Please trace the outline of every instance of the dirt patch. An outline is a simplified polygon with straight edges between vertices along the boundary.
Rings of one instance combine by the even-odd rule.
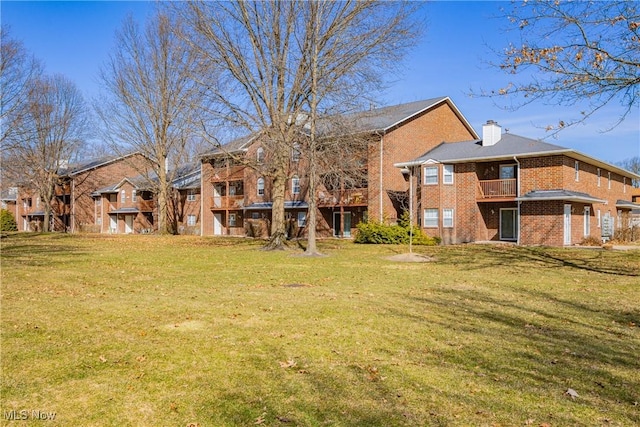
[[[202,330],[206,328],[206,323],[201,321],[189,320],[191,321],[187,321],[169,324],[162,327],[162,329],[166,330],[181,331],[195,331]]]
[[[388,260],[398,262],[432,262],[436,260],[431,257],[425,255],[413,253],[403,253],[405,254],[400,254],[388,257],[385,258]]]
[[[311,287],[311,285],[299,283],[290,283],[292,284],[287,284],[283,285],[283,287],[290,288],[298,288],[307,287]]]

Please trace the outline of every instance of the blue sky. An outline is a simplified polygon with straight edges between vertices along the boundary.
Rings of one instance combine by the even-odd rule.
[[[423,4],[421,9],[426,21],[426,32],[416,48],[401,67],[402,74],[390,77],[392,84],[380,97],[380,105],[388,105],[441,96],[449,96],[476,130],[480,133],[482,124],[490,119],[495,120],[511,133],[533,138],[545,138],[549,142],[578,150],[583,153],[612,163],[640,155],[640,113],[638,108],[620,125],[610,132],[601,133],[615,123],[623,109],[617,105],[612,105],[595,115],[588,123],[563,132],[554,138],[549,137],[542,128],[546,125],[555,123],[573,112],[565,107],[536,104],[525,107],[513,112],[502,109],[491,99],[471,97],[469,93],[487,89],[498,89],[506,84],[508,76],[488,66],[487,61],[496,60],[492,50],[500,50],[507,45],[510,35],[503,31],[506,25],[499,8],[509,6],[508,2],[462,1],[437,1]],[[75,82],[89,100],[100,91],[95,77],[114,45],[114,33],[129,13],[141,22],[151,12],[153,3],[144,1],[134,2],[115,1],[73,2],[16,2],[3,0],[0,4],[2,26],[10,25],[12,37],[22,40],[28,50],[45,63],[47,73],[62,73]]]

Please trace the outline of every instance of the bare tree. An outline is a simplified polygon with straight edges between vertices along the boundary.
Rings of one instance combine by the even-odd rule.
[[[60,75],[51,77],[43,76],[29,81],[26,97],[18,115],[19,119],[15,124],[17,131],[9,135],[9,142],[6,153],[13,161],[3,163],[3,168],[15,169],[15,176],[21,176],[23,181],[35,192],[43,203],[44,215],[43,231],[49,231],[49,225],[52,214],[52,202],[55,192],[55,186],[59,181],[60,173],[66,170],[70,161],[82,146],[90,133],[89,119],[85,103],[79,90],[71,81]]]
[[[622,161],[617,163],[617,165],[636,174],[640,174],[640,156],[635,156]],[[633,180],[632,185],[636,188],[640,188],[640,180]]]
[[[29,82],[42,74],[42,65],[30,55],[21,42],[11,37],[7,27],[3,26],[0,30],[0,110],[1,130],[0,143],[5,144],[11,132],[17,132],[16,124],[20,121],[20,114],[25,111],[24,105],[29,86]]]
[[[538,1],[525,1],[515,6],[508,16],[511,24],[519,33],[522,40],[521,46],[512,45],[505,49],[497,66],[509,74],[527,76],[520,82],[510,82],[501,89],[488,94],[492,96],[520,96],[521,103],[514,108],[540,100],[558,105],[573,106],[587,100],[589,104],[577,117],[568,117],[548,126],[548,130],[556,131],[586,120],[603,106],[617,102],[623,108],[618,120],[611,128],[622,122],[633,109],[638,107],[640,98],[640,18],[639,3],[632,1],[570,1],[542,0]]]
[[[119,150],[138,151],[148,157],[153,175],[147,176],[149,186],[157,194],[159,215],[158,228],[160,233],[176,232],[175,224],[170,223],[169,207],[171,194],[170,185],[178,165],[189,159],[190,150],[201,123],[198,115],[201,111],[202,92],[192,79],[198,65],[194,51],[187,46],[179,35],[181,28],[179,22],[173,20],[166,14],[159,12],[147,24],[143,33],[131,16],[125,20],[121,31],[117,34],[118,46],[101,72],[100,79],[108,92],[106,96],[95,103],[95,108],[104,126],[104,138]],[[170,167],[170,160],[174,167]]]
[[[362,174],[370,136],[356,133],[352,116],[346,118],[344,114],[369,103],[384,86],[386,72],[391,70],[399,63],[409,47],[414,44],[420,32],[420,26],[412,17],[414,6],[401,2],[349,2],[315,1],[304,4],[303,20],[306,24],[304,32],[306,36],[302,56],[309,59],[310,86],[307,101],[309,112],[309,144],[308,149],[309,171],[309,235],[306,253],[312,255],[317,253],[315,229],[317,224],[316,211],[316,190],[321,173],[326,184],[334,178],[333,186],[349,185],[351,180],[361,183],[364,178]]]
[[[404,48],[412,43],[414,34],[407,20],[411,9],[406,3],[365,2],[295,1],[236,2],[224,3],[199,1],[180,4],[176,9],[186,22],[192,22],[191,43],[208,63],[216,67],[221,77],[212,91],[217,116],[250,133],[258,135],[270,161],[264,175],[271,180],[272,210],[271,239],[266,248],[283,248],[286,233],[284,202],[287,181],[289,177],[292,152],[304,147],[304,155],[309,162],[310,242],[307,253],[315,253],[315,184],[317,180],[316,161],[318,150],[316,143],[318,117],[329,113],[346,112],[358,103],[366,103],[367,91],[381,82],[382,70],[400,56]]]

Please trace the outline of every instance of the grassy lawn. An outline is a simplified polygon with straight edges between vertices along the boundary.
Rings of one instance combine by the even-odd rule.
[[[319,245],[326,258],[296,257],[297,251],[260,252],[260,242],[191,237],[125,236],[13,235],[2,239],[1,352],[1,425],[24,425],[7,418],[27,416],[26,424],[74,426],[254,426],[485,426],[632,426],[640,424],[640,251],[580,250],[473,245],[414,249],[435,258],[431,263],[399,263],[386,258],[405,251],[406,247],[358,245],[330,240]],[[55,420],[44,423],[31,411],[55,412]],[[576,390],[578,397],[566,395],[568,389]]]

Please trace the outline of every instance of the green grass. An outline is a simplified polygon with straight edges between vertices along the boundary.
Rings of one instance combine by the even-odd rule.
[[[477,245],[415,248],[437,260],[429,263],[397,263],[385,258],[405,251],[407,247],[360,245],[332,240],[319,244],[326,258],[297,257],[298,251],[263,252],[259,242],[191,237],[128,236],[108,237],[16,234],[2,239],[1,360],[1,425],[18,425],[6,419],[8,411],[28,410],[27,424],[43,425],[31,418],[32,409],[56,413],[56,419],[46,425],[215,426],[257,425],[278,426],[495,426],[540,425],[563,426],[632,426],[640,423],[640,251],[577,250]],[[564,395],[568,388],[578,391],[578,399]]]

